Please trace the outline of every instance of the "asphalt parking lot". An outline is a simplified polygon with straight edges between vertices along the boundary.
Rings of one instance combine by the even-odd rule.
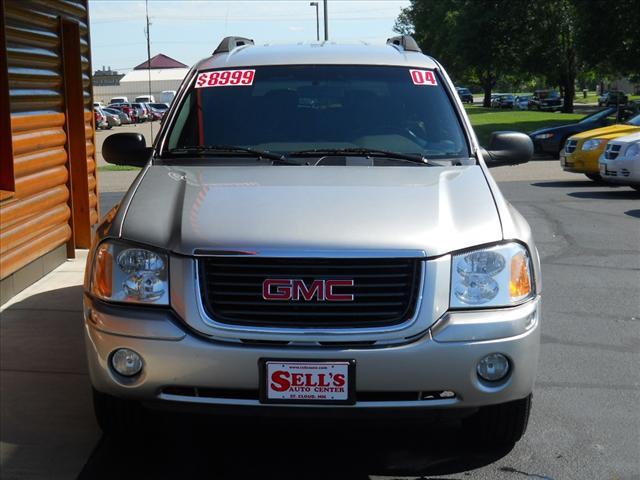
[[[542,349],[531,420],[526,437],[508,452],[485,445],[470,445],[454,426],[389,424],[377,427],[370,423],[282,423],[184,417],[170,417],[155,434],[139,438],[102,438],[81,473],[79,479],[110,478],[126,471],[133,478],[205,478],[224,479],[274,477],[285,479],[383,478],[508,479],[640,479],[640,416],[638,412],[640,398],[640,194],[629,188],[600,186],[579,176],[562,173],[555,160],[514,167],[504,167],[493,171],[504,193],[531,224],[543,262],[543,302]],[[119,198],[119,192],[103,195],[103,210]]]

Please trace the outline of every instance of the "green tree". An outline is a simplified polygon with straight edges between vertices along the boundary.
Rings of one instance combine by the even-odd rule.
[[[495,0],[489,1],[467,0],[412,0],[411,5],[402,11],[395,24],[395,30],[401,33],[412,33],[425,52],[441,61],[454,78],[475,81],[482,87],[484,94],[483,106],[489,107],[491,93],[499,78],[521,75],[519,55],[523,47],[518,18],[526,10],[528,3],[524,0]]]
[[[537,0],[532,2],[527,10],[521,34],[527,44],[521,58],[523,65],[531,74],[544,76],[550,86],[558,85],[564,99],[563,112],[573,112],[573,102],[575,94],[575,83],[579,71],[583,70],[585,66],[579,56],[579,48],[577,40],[578,24],[576,16],[576,8],[574,0]]]
[[[606,76],[619,75],[640,75],[640,2],[636,0],[574,0],[577,22],[580,27],[577,31],[576,37],[580,55],[589,66],[600,72],[607,72]]]

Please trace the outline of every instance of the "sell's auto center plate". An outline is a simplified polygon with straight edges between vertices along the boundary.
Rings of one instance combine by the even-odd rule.
[[[355,400],[354,390],[355,380],[355,360],[338,360],[334,361],[320,360],[293,360],[261,359],[259,368],[261,377],[260,399],[264,403],[310,403],[333,404],[353,404]]]

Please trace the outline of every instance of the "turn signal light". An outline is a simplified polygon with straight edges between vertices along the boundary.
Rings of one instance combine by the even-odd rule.
[[[112,296],[112,274],[113,258],[108,246],[109,245],[103,244],[97,249],[94,267],[94,289],[101,297],[108,298]]]
[[[522,251],[512,257],[511,262],[511,272],[509,289],[511,299],[515,301],[525,298],[531,293],[531,285],[528,259]]]

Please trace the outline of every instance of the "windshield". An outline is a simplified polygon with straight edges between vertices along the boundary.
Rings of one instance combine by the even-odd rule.
[[[635,126],[640,126],[640,115],[637,115],[626,122],[627,124]]]
[[[374,149],[423,155],[430,159],[469,159],[469,152],[459,120],[436,72],[425,70],[413,70],[414,77],[408,68],[376,66],[268,66],[252,69],[229,71],[220,70],[200,73],[197,80],[203,88],[192,88],[181,105],[164,151],[196,146],[228,145],[278,153],[285,155],[304,150],[353,149]],[[224,83],[216,84],[214,88],[206,88],[207,83]]]
[[[586,123],[599,120],[613,113],[615,113],[615,109],[605,109],[597,112],[593,114],[587,116],[580,120],[578,123]]]

